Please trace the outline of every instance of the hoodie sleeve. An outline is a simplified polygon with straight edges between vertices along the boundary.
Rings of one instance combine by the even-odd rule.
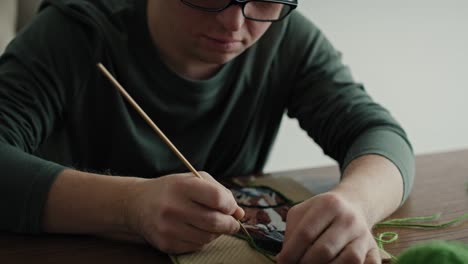
[[[366,92],[362,84],[355,82],[348,67],[342,63],[341,55],[319,29],[304,17],[297,13],[290,20],[289,28],[290,36],[285,39],[291,40],[290,48],[293,60],[299,62],[292,69],[294,83],[288,106],[288,115],[298,119],[300,125],[323,150],[328,155],[335,159],[339,164],[342,172],[353,159],[366,154],[377,154],[385,157],[395,164],[403,177],[404,187],[404,195],[401,202],[406,200],[412,187],[415,170],[414,156],[411,145],[405,132],[389,111],[374,101]]]
[[[0,213],[0,229],[16,232],[36,233],[42,230],[42,214],[49,190],[56,176],[66,167],[43,159],[32,155],[47,138],[58,123],[66,119],[67,106],[73,102],[73,96],[77,89],[85,84],[89,70],[94,66],[90,63],[93,51],[85,27],[66,17],[56,8],[51,6],[43,9],[23,31],[19,32],[16,38],[10,43],[5,52],[0,58]]]

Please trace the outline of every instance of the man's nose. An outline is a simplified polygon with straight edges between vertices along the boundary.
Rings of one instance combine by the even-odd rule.
[[[230,31],[236,31],[240,30],[245,22],[245,19],[242,12],[242,8],[237,5],[233,5],[220,12],[217,15],[217,20],[220,21],[225,28],[226,29]]]

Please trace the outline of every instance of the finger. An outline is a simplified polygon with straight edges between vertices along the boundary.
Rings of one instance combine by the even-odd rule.
[[[231,190],[227,188],[208,173],[203,171],[200,171],[199,173],[202,178],[212,183],[220,188],[221,188],[227,193],[232,196],[233,196],[233,194]]]
[[[204,171],[198,171],[199,175],[205,180],[210,181],[217,182],[210,174]]]
[[[334,214],[329,214],[327,210],[324,211],[324,207],[323,203],[315,202],[316,198],[312,198],[308,200],[293,207],[289,210],[286,218],[287,222],[285,233],[285,243],[291,237],[295,237],[295,233],[301,232],[305,232],[309,235],[313,235],[309,231],[304,230],[300,230],[298,227],[302,226],[301,222],[308,223],[308,225],[315,225],[314,232],[315,236],[311,242],[313,242],[315,239],[331,221],[334,217]]]
[[[327,229],[323,234],[319,236],[317,240],[310,246],[302,257],[300,263],[328,263],[334,259],[340,252],[353,238],[349,234],[349,230],[346,230],[339,222],[335,220]]]
[[[305,202],[302,203],[298,204],[289,209],[289,210],[286,217],[286,224],[285,235],[284,237],[283,244],[286,244],[289,239],[292,235],[293,231],[296,230],[301,219],[302,213],[300,212],[304,212],[307,210],[302,208],[307,203]]]
[[[232,216],[236,219],[239,220],[243,219],[245,215],[245,212],[242,208],[238,206],[236,210]]]
[[[308,250],[302,259],[301,263],[328,263],[337,257],[338,255],[349,243],[357,238],[360,230],[351,228],[354,225],[348,220],[343,220],[343,218],[335,218],[335,219],[325,232],[319,236],[319,237]],[[365,249],[367,254],[368,245]]]
[[[231,192],[227,191],[225,187],[215,181],[203,180],[198,179],[194,178],[189,180],[184,184],[182,188],[182,192],[191,200],[195,202],[221,212],[228,215],[233,215],[239,208]],[[205,173],[201,173],[201,175],[205,175]]]
[[[369,246],[365,236],[363,236],[356,239],[349,243],[333,261],[332,264],[362,264],[366,258],[366,256],[369,251]]]
[[[319,235],[330,225],[334,218],[333,214],[324,214],[318,204],[314,203],[307,209],[306,215],[301,214],[301,207],[294,207],[288,212],[285,238],[282,249],[277,258],[280,263],[298,263],[310,245],[312,245]],[[295,210],[299,211],[295,216]]]
[[[190,217],[186,219],[186,223],[206,232],[217,234],[233,234],[238,232],[240,227],[239,224],[232,216],[224,214],[218,211],[208,208],[196,203],[191,203],[185,210]]]
[[[377,247],[373,247],[368,253],[365,260],[364,264],[380,264],[382,263],[382,259],[381,258],[379,249]]]
[[[232,194],[232,192],[218,181],[212,176],[208,173],[203,171],[200,171],[199,174],[203,179],[218,186],[223,189],[226,193],[231,194]]]

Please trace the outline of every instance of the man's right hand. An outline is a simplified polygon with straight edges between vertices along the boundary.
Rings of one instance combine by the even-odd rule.
[[[243,218],[244,212],[237,204],[231,192],[206,173],[201,172],[202,180],[190,173],[169,175],[154,179],[108,176],[65,169],[57,178],[51,187],[44,211],[43,228],[45,232],[53,233],[80,234],[90,234],[110,238],[135,242],[140,242],[144,240],[162,251],[169,253],[182,253],[195,251],[222,234],[231,234],[237,232],[240,224],[235,220]]]
[[[169,253],[184,253],[198,250],[222,234],[232,234],[237,232],[240,227],[236,219],[241,219],[245,212],[238,206],[231,192],[205,172],[199,172],[203,179],[199,179],[191,173],[169,175],[154,179],[138,179],[128,189],[128,195],[125,201],[125,220],[130,230],[139,234],[149,243],[162,251]]]

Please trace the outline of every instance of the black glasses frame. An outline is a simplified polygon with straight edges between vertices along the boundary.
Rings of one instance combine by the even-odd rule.
[[[288,16],[293,10],[297,8],[298,4],[298,0],[232,0],[228,2],[226,6],[219,8],[208,8],[196,5],[186,0],[181,0],[181,2],[188,6],[202,11],[211,12],[215,13],[216,12],[220,12],[228,8],[233,5],[237,5],[241,6],[243,16],[247,19],[260,22],[276,22],[281,20]],[[283,13],[281,18],[276,19],[271,19],[271,20],[251,18],[245,14],[245,6],[250,2],[268,2],[282,4],[287,5],[290,9],[285,13]]]

